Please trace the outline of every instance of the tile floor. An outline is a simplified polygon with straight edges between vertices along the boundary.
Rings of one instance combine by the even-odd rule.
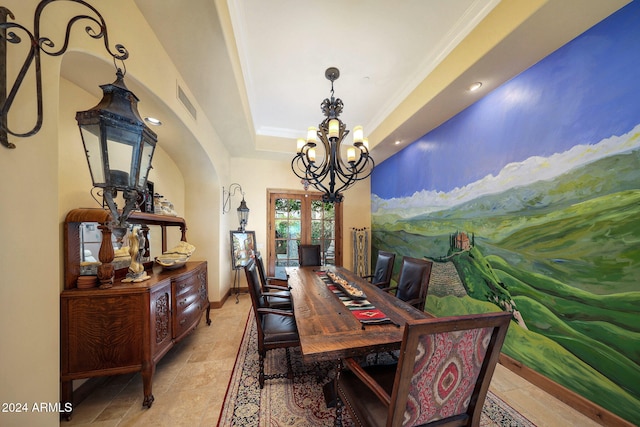
[[[158,364],[153,383],[154,403],[150,409],[142,408],[142,382],[139,375],[124,375],[112,377],[106,385],[95,391],[76,407],[71,421],[61,421],[61,427],[89,426],[94,427],[155,426],[215,427],[217,422],[251,304],[248,294],[241,294],[237,305],[234,298],[229,298],[222,308],[211,311],[212,324],[208,328],[203,320],[196,330],[170,351]],[[599,425],[521,378],[499,364],[491,384],[491,390],[539,426],[586,427]]]

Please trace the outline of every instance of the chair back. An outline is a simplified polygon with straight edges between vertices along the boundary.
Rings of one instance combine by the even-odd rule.
[[[298,250],[299,266],[322,266],[321,251],[321,245],[299,245]]]
[[[379,287],[384,287],[389,285],[392,276],[396,254],[394,253],[383,251],[379,251],[378,254],[373,276],[371,279],[371,283]]]
[[[507,312],[472,315],[425,319],[410,321],[406,325],[388,413],[387,426],[443,425],[448,421],[460,425],[479,426],[482,408],[489,386],[512,315]]]
[[[408,257],[403,257],[402,264],[397,286],[396,297],[412,305],[423,312],[428,289],[432,266],[432,262],[428,260]]]
[[[268,290],[266,289],[267,283],[267,277],[265,272],[263,260],[260,252],[256,252],[254,258],[260,281],[261,286],[263,291],[265,292]]]
[[[252,302],[253,310],[257,317],[258,314],[258,309],[261,308],[267,307],[268,305],[264,298],[260,281],[258,269],[255,260],[251,259],[245,266],[244,268],[247,280],[249,292]]]

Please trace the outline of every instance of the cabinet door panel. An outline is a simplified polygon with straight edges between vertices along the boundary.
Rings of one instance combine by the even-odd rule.
[[[143,295],[133,296],[121,296],[70,299],[67,306],[68,326],[69,330],[67,347],[70,372],[81,372],[119,368],[130,366],[141,365],[142,359],[143,328],[144,324]]]

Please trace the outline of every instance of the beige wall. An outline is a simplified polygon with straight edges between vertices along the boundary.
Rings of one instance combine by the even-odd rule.
[[[88,193],[91,183],[74,117],[76,111],[87,109],[96,104],[100,91],[89,93],[71,72],[70,78],[61,78],[61,69],[81,70],[80,76],[93,88],[116,79],[113,66],[100,41],[91,40],[80,27],[74,29],[70,51],[61,57],[42,56],[42,69],[44,124],[37,135],[27,138],[10,138],[18,147],[12,151],[0,146],[0,168],[4,177],[0,181],[0,233],[3,243],[0,253],[0,337],[2,344],[0,356],[0,402],[24,402],[30,408],[39,402],[52,403],[59,402],[59,294],[62,287],[62,220],[70,208],[96,205]],[[160,139],[151,178],[188,221],[190,241],[198,247],[195,258],[209,260],[210,299],[219,299],[220,265],[228,252],[219,250],[220,220],[218,209],[221,197],[219,181],[224,179],[228,171],[229,154],[215,131],[203,116],[197,123],[189,118],[174,96],[176,84],[181,78],[137,10],[126,0],[100,2],[99,9],[108,24],[111,43],[124,43],[131,53],[126,81],[142,101],[157,103],[170,119],[178,123],[179,137]],[[11,127],[23,133],[34,123],[35,100],[33,80],[28,80],[22,88],[9,117]],[[58,412],[38,413],[30,412],[17,414],[0,413],[0,426],[59,426]],[[42,34],[64,34],[64,24],[81,9],[70,2],[61,2],[49,10]],[[14,13],[16,21],[30,28],[37,0],[7,0],[3,4]],[[23,50],[10,48],[8,65],[10,85],[22,63]],[[90,69],[99,57],[109,76],[106,80]],[[158,68],[163,69],[163,73],[152,72]]]
[[[55,72],[43,75],[44,98],[55,102],[45,102],[44,109],[45,122],[39,134],[27,139],[10,138],[18,147],[10,151],[0,146],[0,168],[2,175],[0,182],[0,234],[3,242],[0,251],[0,339],[2,343],[0,354],[0,402],[25,402],[31,405],[36,402],[58,402],[59,378],[59,265],[58,177],[57,164],[58,152],[56,124],[58,89],[55,60],[48,67]],[[0,413],[0,424],[4,426],[41,425],[57,425],[58,413],[33,414],[12,414]],[[11,126],[24,131],[31,127],[32,117],[29,113],[35,109],[33,93],[26,93],[18,102],[22,113],[10,115]],[[25,17],[28,26],[34,11],[28,2],[15,1],[7,5],[16,16]],[[14,75],[19,64],[9,62],[10,73]]]
[[[245,199],[250,210],[248,229],[256,232],[257,249],[266,254],[267,236],[267,218],[268,210],[267,189],[287,189],[299,191],[303,189],[299,179],[291,172],[291,159],[279,161],[273,160],[263,160],[244,158],[232,158],[230,180],[225,185],[225,189],[232,183],[239,183],[245,193]],[[352,268],[352,249],[351,228],[357,228],[370,227],[371,220],[370,209],[370,179],[358,183],[344,193],[343,212],[343,265]],[[238,228],[236,210],[242,198],[237,194],[231,201],[231,212],[225,215],[230,231]],[[295,148],[295,141],[291,140],[292,158]],[[229,244],[228,231],[226,237],[227,248]]]
[[[92,108],[101,95],[98,85],[115,81],[113,65],[101,42],[90,39],[81,28],[75,28],[69,52],[61,57],[42,56],[44,123],[39,133],[29,138],[10,138],[18,147],[12,151],[0,146],[0,232],[3,242],[0,252],[0,343],[0,402],[53,403],[59,401],[59,294],[62,288],[63,262],[62,221],[71,208],[97,206],[89,193],[91,182],[75,118],[75,112]],[[266,242],[266,189],[271,188],[301,189],[300,181],[290,172],[290,160],[272,161],[230,157],[223,143],[202,113],[195,122],[175,97],[177,82],[183,86],[182,79],[136,8],[128,0],[111,0],[97,5],[108,25],[110,42],[125,44],[132,56],[127,61],[127,84],[141,100],[140,108],[155,107],[164,121],[176,125],[157,129],[159,140],[150,177],[159,192],[173,202],[177,211],[188,223],[187,239],[197,247],[193,258],[209,262],[209,299],[220,302],[231,286],[229,231],[237,228],[236,208],[240,199],[231,199],[232,212],[222,215],[222,188],[236,181],[242,185],[251,211],[249,228],[256,230],[259,245]],[[369,226],[369,182],[361,182],[345,194],[344,210],[345,264],[350,262],[350,228]],[[30,81],[25,84],[9,117],[12,128],[23,131],[30,127],[35,109],[34,84]],[[0,426],[58,426],[59,413],[0,414]],[[83,10],[71,2],[62,2],[48,12],[47,24],[59,27],[42,29],[43,33],[65,34],[63,27],[70,17]],[[4,5],[14,13],[17,22],[30,27],[38,0],[5,0]],[[21,63],[22,52],[9,50],[10,81]]]

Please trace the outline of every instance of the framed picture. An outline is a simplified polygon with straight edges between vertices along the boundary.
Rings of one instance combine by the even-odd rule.
[[[255,231],[231,231],[230,235],[231,257],[233,269],[242,269],[255,255]]]

